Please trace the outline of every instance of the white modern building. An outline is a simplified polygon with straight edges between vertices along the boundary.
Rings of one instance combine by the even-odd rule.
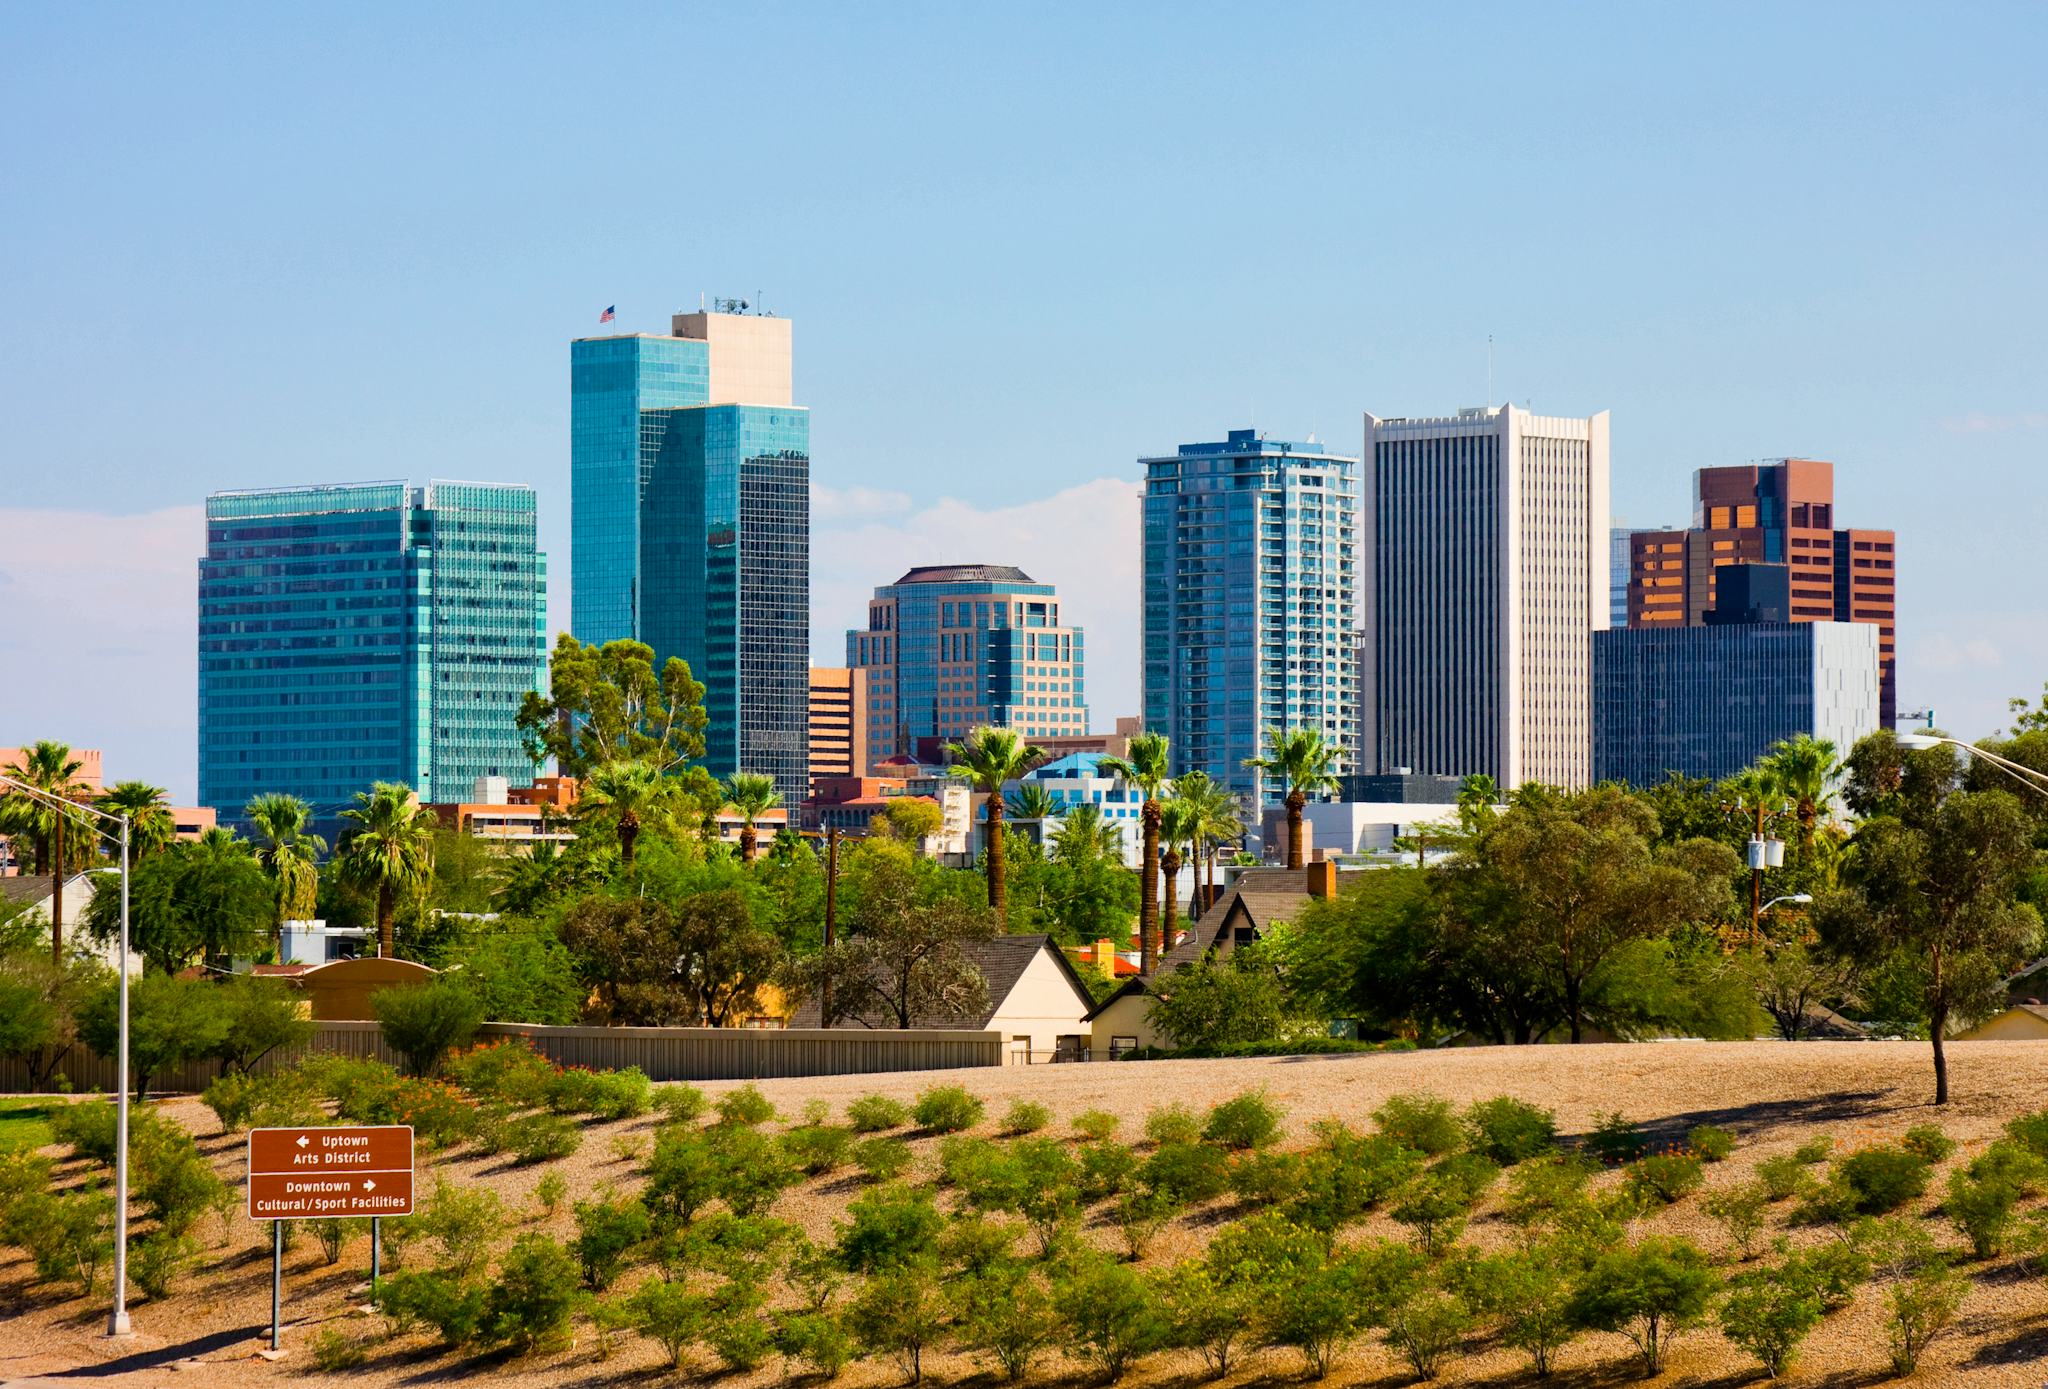
[[[1360,534],[1363,643],[1361,759],[1365,771],[1492,776],[1505,790],[1531,780],[1575,788],[1591,782],[1591,631],[1609,626],[1609,416],[1559,419],[1501,405],[1435,418],[1366,417]]]
[[[1058,805],[1060,812],[1043,823],[1043,839],[1049,842],[1068,811],[1083,804],[1093,805],[1100,811],[1104,824],[1120,828],[1124,864],[1137,869],[1142,851],[1142,794],[1098,770],[1102,754],[1080,753],[1056,759],[1034,768],[1018,781],[1010,784],[1012,790],[1026,783],[1043,787]]]

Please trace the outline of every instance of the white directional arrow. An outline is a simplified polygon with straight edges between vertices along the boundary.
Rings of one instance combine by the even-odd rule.
[[[308,1137],[302,1134],[296,1141],[296,1145],[302,1149],[309,1146],[309,1141]]]
[[[366,1179],[363,1184],[364,1191],[374,1191],[376,1188],[376,1184],[373,1179]]]

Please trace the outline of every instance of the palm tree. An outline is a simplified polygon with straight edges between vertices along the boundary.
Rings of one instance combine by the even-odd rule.
[[[1041,821],[1060,816],[1061,803],[1047,787],[1037,782],[1024,782],[1008,797],[1007,814],[1021,820]]]
[[[369,792],[357,792],[354,806],[341,812],[341,818],[350,822],[341,835],[338,851],[344,875],[356,885],[376,891],[380,958],[392,958],[394,906],[398,893],[417,894],[423,891],[433,872],[434,816],[418,803],[411,789],[402,783],[377,782]]]
[[[128,816],[131,857],[135,861],[166,849],[175,839],[175,823],[169,809],[167,791],[138,780],[118,782],[99,797],[99,807],[107,813]]]
[[[91,830],[75,822],[73,816],[17,791],[0,799],[0,810],[4,810],[4,827],[11,836],[27,836],[35,848],[36,868],[52,875],[51,934],[53,964],[62,967],[63,937],[63,886],[67,842],[74,845],[83,836],[89,845]],[[85,801],[91,789],[78,779],[83,763],[71,757],[69,745],[43,739],[27,749],[20,762],[8,765],[1,773],[48,796],[71,801]]]
[[[1267,756],[1246,759],[1243,765],[1273,776],[1284,783],[1288,825],[1288,868],[1297,870],[1305,867],[1302,843],[1303,810],[1310,796],[1337,789],[1339,783],[1335,771],[1342,759],[1342,749],[1325,741],[1320,731],[1312,728],[1284,729],[1275,726],[1267,729]]]
[[[592,770],[581,786],[581,800],[586,807],[609,811],[614,819],[623,868],[632,869],[636,844],[645,817],[665,807],[674,785],[651,762],[632,760],[605,762]]]
[[[1802,732],[1775,744],[1762,760],[1762,765],[1784,799],[1791,801],[1797,822],[1802,858],[1812,853],[1818,821],[1828,815],[1844,769],[1833,742]]]
[[[1216,851],[1221,844],[1239,837],[1244,831],[1235,800],[1227,788],[1204,772],[1193,771],[1178,779],[1174,788],[1175,799],[1191,806],[1197,820],[1191,842],[1197,861],[1206,860],[1207,874],[1206,890],[1201,895],[1203,912],[1216,898]]]
[[[757,853],[757,832],[754,824],[760,815],[783,804],[771,775],[751,772],[734,772],[725,788],[726,801],[743,817],[739,840],[743,864],[753,864]]]
[[[1475,832],[1491,821],[1494,815],[1494,808],[1501,800],[1498,782],[1490,774],[1472,772],[1461,780],[1456,802],[1461,826],[1468,833]]]
[[[1161,806],[1160,841],[1163,850],[1161,864],[1163,883],[1161,950],[1162,956],[1173,949],[1177,932],[1178,899],[1177,878],[1183,863],[1182,847],[1197,844],[1201,813],[1196,805],[1177,796]]]
[[[985,726],[975,729],[964,742],[947,744],[946,752],[953,761],[951,773],[968,781],[973,788],[986,794],[986,863],[988,903],[1001,915],[1006,905],[1004,830],[1004,786],[1020,778],[1046,757],[1044,750],[1028,745],[1015,730]]]
[[[1121,858],[1123,850],[1123,826],[1106,819],[1098,805],[1084,802],[1067,809],[1049,838],[1054,860],[1072,867],[1079,867],[1105,857]]]
[[[318,882],[317,857],[328,848],[323,839],[308,832],[312,809],[303,799],[287,794],[275,793],[255,795],[245,806],[245,815],[257,836],[256,857],[273,882],[275,910],[272,945],[281,955],[283,922],[311,918],[317,909]]]
[[[1170,789],[1170,746],[1166,735],[1148,731],[1131,736],[1125,757],[1105,757],[1098,760],[1097,772],[1113,777],[1140,792],[1143,799],[1141,821],[1142,825],[1140,927],[1141,974],[1150,975],[1155,964],[1154,939],[1158,918],[1157,870],[1160,828],[1160,797]]]

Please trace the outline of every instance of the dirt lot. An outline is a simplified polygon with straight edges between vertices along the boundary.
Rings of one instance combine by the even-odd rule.
[[[1458,1103],[1505,1093],[1554,1109],[1565,1133],[1583,1132],[1599,1113],[1617,1109],[1674,1141],[1706,1121],[1732,1129],[1742,1142],[1731,1160],[1708,1168],[1708,1193],[1745,1181],[1755,1163],[1823,1133],[1846,1145],[1897,1135],[1913,1124],[1937,1121],[1962,1145],[1952,1163],[1979,1151],[2011,1116],[2048,1105],[2048,1043],[1979,1043],[1951,1048],[1956,1101],[1940,1113],[1927,1104],[1933,1078],[1924,1044],[1671,1044],[1503,1049],[1339,1057],[1141,1063],[942,1073],[988,1099],[992,1121],[1012,1097],[1032,1097],[1063,1119],[1097,1106],[1124,1114],[1131,1138],[1150,1107],[1178,1100],[1198,1107],[1257,1086],[1287,1110],[1294,1142],[1316,1118],[1338,1116],[1365,1128],[1377,1104],[1395,1092],[1430,1091]],[[136,1338],[120,1345],[100,1339],[105,1296],[91,1304],[30,1287],[26,1262],[12,1251],[0,1258],[0,1383],[247,1386],[319,1381],[304,1348],[320,1325],[355,1317],[368,1250],[360,1241],[331,1269],[310,1239],[287,1257],[285,1360],[258,1359],[269,1320],[268,1229],[240,1219],[228,1243],[166,1303],[133,1302]],[[2048,1383],[2048,1283],[2008,1259],[1963,1265],[1972,1286],[1957,1327],[1929,1351],[1915,1384],[2039,1387]],[[602,1362],[584,1333],[573,1347],[522,1360],[438,1353],[421,1334],[379,1344],[349,1384],[405,1387],[466,1378],[530,1386],[600,1386],[672,1380],[651,1344],[633,1341]],[[1851,1308],[1828,1319],[1811,1337],[1789,1385],[1858,1386],[1890,1379],[1876,1291],[1866,1288]],[[1658,1384],[1731,1386],[1762,1379],[1761,1372],[1710,1328],[1681,1337]],[[839,1106],[865,1092],[911,1095],[936,1079],[925,1073],[760,1083],[787,1116],[814,1097]],[[590,1126],[582,1150],[558,1166],[576,1195],[609,1180],[630,1187],[631,1167],[612,1158],[613,1133],[652,1131],[654,1117]],[[1596,1334],[1569,1346],[1551,1382],[1572,1385],[1636,1383],[1623,1339]],[[833,1175],[788,1192],[775,1212],[825,1236],[855,1184]],[[442,1160],[440,1171],[495,1185],[510,1207],[531,1214],[531,1190],[548,1167],[510,1169],[501,1158]],[[1476,1338],[1440,1382],[1505,1385],[1526,1380],[1520,1355]],[[1375,1340],[1360,1340],[1340,1359],[1329,1384],[1405,1384],[1407,1371]],[[195,1131],[227,1177],[240,1181],[242,1142],[224,1135],[197,1100],[175,1099],[165,1108]],[[1656,1218],[1656,1227],[1723,1251],[1725,1241],[1694,1195]],[[1256,1352],[1225,1383],[1257,1386],[1298,1380],[1301,1361],[1292,1351]],[[1201,1378],[1193,1356],[1155,1355],[1127,1383],[1191,1389]],[[1147,1263],[1175,1259],[1199,1247],[1210,1227],[1198,1211],[1162,1237]],[[993,1377],[967,1357],[930,1356],[926,1375],[940,1385]],[[856,1363],[841,1380],[853,1389],[894,1383],[889,1362]],[[1483,1245],[1501,1241],[1504,1228],[1491,1197],[1466,1237]],[[1916,1207],[1945,1246],[1961,1240],[1937,1214],[1939,1182]],[[1034,1375],[1041,1382],[1084,1383],[1080,1367],[1053,1359]],[[781,1377],[775,1363],[754,1377],[732,1377],[733,1389]],[[1365,1232],[1401,1237],[1403,1229],[1375,1216]],[[558,1237],[574,1233],[566,1208],[553,1222]],[[1795,1244],[1829,1237],[1815,1230],[1791,1229]],[[919,1140],[926,1165],[936,1140]]]

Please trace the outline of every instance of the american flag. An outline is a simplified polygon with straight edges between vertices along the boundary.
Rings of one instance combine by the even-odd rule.
[[[599,320],[600,324],[615,321],[615,305],[607,307],[601,314]]]

